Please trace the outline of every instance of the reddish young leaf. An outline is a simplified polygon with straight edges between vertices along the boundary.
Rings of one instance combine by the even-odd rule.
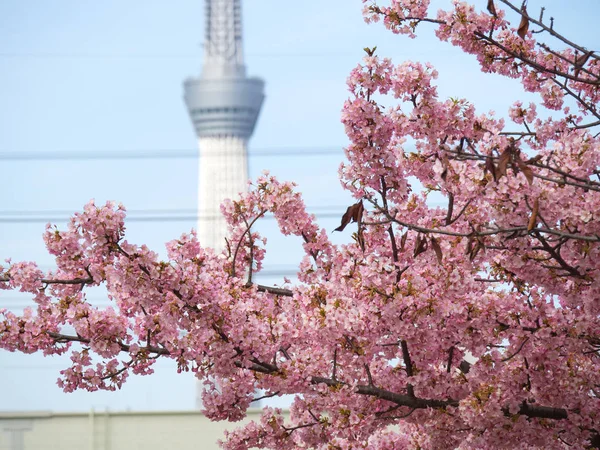
[[[491,15],[492,14],[495,17],[497,17],[497,14],[493,0],[488,0],[487,7],[487,9]]]
[[[522,15],[521,20],[518,28],[517,33],[522,39],[525,39],[525,37],[528,31],[529,27],[529,20],[527,16],[527,11],[526,6],[524,3],[521,9],[522,13]]]

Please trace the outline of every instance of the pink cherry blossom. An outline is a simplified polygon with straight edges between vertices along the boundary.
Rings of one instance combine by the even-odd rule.
[[[206,386],[203,399],[206,416],[214,420],[241,420],[259,390],[267,397],[294,395],[287,420],[278,409],[264,408],[261,419],[227,434],[222,444],[225,449],[271,448],[363,449],[600,448],[600,141],[599,136],[600,57],[565,39],[546,39],[560,33],[510,1],[489,1],[486,9],[457,0],[445,11],[432,12],[428,0],[363,1],[365,21],[381,23],[393,32],[416,37],[425,26],[434,27],[436,36],[475,56],[483,71],[521,80],[523,90],[537,94],[537,102],[505,104],[507,121],[479,110],[463,98],[440,99],[436,85],[437,72],[430,64],[406,61],[396,64],[371,50],[347,78],[349,94],[341,116],[349,141],[339,173],[342,184],[355,199],[337,229],[351,237],[346,245],[334,245],[306,208],[293,183],[281,182],[266,172],[251,184],[250,192],[221,205],[228,224],[227,246],[221,253],[201,246],[193,232],[166,243],[167,258],[125,239],[125,209],[111,202],[99,207],[92,201],[71,219],[66,231],[48,225],[44,238],[49,253],[55,257],[56,270],[44,274],[33,262],[8,262],[0,268],[0,289],[30,293],[34,303],[20,315],[0,309],[0,348],[12,351],[71,354],[71,366],[61,371],[58,385],[65,390],[118,390],[131,374],[150,375],[157,358],[176,359],[178,371],[192,371]],[[296,236],[303,250],[295,285],[267,286],[256,284],[254,275],[262,270],[267,241],[252,227],[269,214],[275,218],[282,234]],[[87,289],[105,285],[112,306],[99,308],[87,302]]]

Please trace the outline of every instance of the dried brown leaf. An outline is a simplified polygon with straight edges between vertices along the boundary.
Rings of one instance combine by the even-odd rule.
[[[441,175],[440,175],[443,181],[446,181],[447,176],[448,172],[449,162],[448,158],[444,153],[444,155],[441,160],[441,161],[443,168]]]
[[[364,211],[363,205],[361,201],[349,207],[348,207],[346,211],[342,217],[340,226],[333,231],[343,231],[346,226],[351,222],[360,222],[362,219],[362,215]]]
[[[593,51],[589,51],[587,52],[582,54],[578,56],[575,60],[575,65],[579,67],[581,67],[586,63],[589,58],[593,53]]]
[[[491,15],[492,14],[495,17],[497,17],[497,14],[493,0],[488,0],[487,7],[487,9]]]
[[[401,240],[400,242],[401,246],[401,250],[404,251],[406,242],[408,236],[408,232],[406,232],[401,236]]]
[[[539,162],[543,157],[543,155],[537,155],[525,161],[526,164],[530,164]]]
[[[478,240],[475,245],[470,254],[470,261],[473,261],[479,252],[483,247],[482,243]]]
[[[528,223],[527,230],[528,232],[534,229],[536,225],[537,222],[537,218],[539,210],[539,201],[537,197],[534,202],[531,215]]]
[[[593,51],[589,51],[587,52],[582,54],[577,57],[576,58],[574,62],[575,69],[574,72],[574,76],[578,78],[581,69],[586,62],[593,53]]]
[[[354,213],[353,217],[353,221],[359,223],[359,227],[362,222],[362,218],[364,211],[364,207],[362,201],[361,201],[356,205],[358,205]]]
[[[472,236],[469,236],[468,239],[466,247],[465,254],[469,255],[472,253],[473,245],[474,240]]]
[[[365,242],[363,232],[364,227],[359,227],[359,228],[358,232],[354,234],[356,241],[363,252],[365,251]]]
[[[534,175],[533,171],[529,165],[528,165],[519,158],[517,161],[517,164],[520,170],[522,171],[526,178],[530,186],[533,182]]]
[[[504,150],[504,151],[500,156],[497,171],[497,178],[499,179],[506,175],[508,165],[511,159],[511,148],[509,147]]]
[[[521,9],[522,15],[520,23],[518,28],[517,33],[523,40],[527,34],[529,27],[529,20],[527,16],[527,12],[526,5],[523,4],[523,5]]]
[[[431,237],[431,245],[433,249],[436,254],[438,262],[439,263],[441,264],[443,259],[443,255],[442,250],[439,244],[439,242],[435,237]]]
[[[497,181],[497,171],[495,165],[491,156],[487,156],[486,158],[485,165],[484,174],[488,172],[492,174],[494,182],[495,181]]]
[[[427,250],[427,240],[423,238],[419,235],[416,240],[415,243],[415,247],[413,256],[415,257]]]

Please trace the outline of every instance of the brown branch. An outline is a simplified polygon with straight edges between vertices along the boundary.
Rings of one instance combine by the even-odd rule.
[[[91,341],[91,339],[81,337],[81,336],[68,335],[59,333],[51,332],[45,332],[57,343],[75,342],[79,342],[89,344]],[[153,346],[146,346],[144,347],[140,347],[139,350],[160,355],[170,355],[170,353],[167,349],[159,347]],[[130,346],[119,341],[115,341],[121,349],[121,351],[128,352],[130,351]]]
[[[451,348],[450,346],[449,352],[447,364],[447,368],[446,369],[447,373],[450,373],[451,369],[452,362],[455,348],[453,345]]]
[[[355,392],[362,395],[372,396],[384,400],[386,400],[401,406],[406,406],[417,409],[434,408],[445,408],[448,406],[458,407],[458,401],[450,399],[444,400],[424,399],[402,394],[398,394],[390,391],[373,386],[363,385],[356,385]],[[314,384],[324,384],[334,388],[338,388],[346,385],[346,383],[322,377],[311,377],[310,381]]]
[[[474,281],[481,282],[495,283],[499,283],[504,282],[504,280],[498,279],[494,279],[478,278],[474,278]]]
[[[530,418],[543,418],[559,420],[568,418],[568,413],[566,409],[543,406],[533,405],[523,402],[518,412],[518,414],[526,416]],[[503,411],[505,415],[510,416],[510,414],[507,408],[504,408]]]
[[[528,342],[529,338],[530,337],[526,337],[521,344],[517,350],[511,355],[507,357],[502,359],[501,362],[507,362],[509,361],[519,354],[522,349],[523,349],[524,345]]]
[[[250,403],[255,402],[263,399],[275,397],[280,395],[282,394],[278,391],[270,394],[266,394],[262,396],[255,398],[252,399]]]
[[[471,368],[472,364],[465,360],[462,360],[460,364],[459,365],[459,370],[464,374],[468,374]]]
[[[254,372],[262,373],[267,375],[277,373],[277,371],[274,371],[269,368],[263,366],[258,364],[254,363],[250,365],[245,365],[240,361],[235,361],[234,364],[238,368],[250,370]]]
[[[292,359],[287,350],[291,347],[291,343],[290,345],[289,343],[287,347],[281,347],[279,350],[284,356],[287,360],[291,360]]]
[[[528,165],[551,171],[562,176],[564,178],[553,178],[545,176],[535,172],[533,174],[534,177],[561,185],[568,185],[587,190],[591,190],[600,192],[600,183],[587,179],[573,175],[558,168],[536,162],[529,162]],[[446,150],[447,153],[451,153],[457,155],[459,160],[485,161],[486,156],[480,155],[462,153],[450,150]],[[514,133],[501,133],[499,134],[514,135],[519,135],[522,133]],[[488,156],[493,160],[498,160],[500,157]],[[567,178],[577,181],[579,183],[572,182],[566,179]]]
[[[309,250],[309,253],[310,255],[313,259],[316,265],[317,264],[318,266],[318,251],[317,253],[313,252],[315,251]],[[306,244],[309,244],[310,242],[308,238],[304,232],[302,232],[301,235],[303,239]]]
[[[368,364],[364,364],[364,366],[367,376],[369,384],[369,386],[374,386],[374,384],[371,372],[370,371],[369,366]]]
[[[539,233],[534,228],[533,233],[541,244],[546,252],[559,264],[561,269],[573,276],[579,278],[584,277],[576,268],[571,266],[565,261],[557,250],[548,244],[547,240]]]
[[[589,112],[596,117],[600,119],[600,113],[598,113],[596,107],[593,103],[589,104],[583,99],[582,99],[580,95],[576,93],[569,88],[566,83],[562,83],[558,80],[554,78],[550,78],[560,89],[564,90],[567,94],[575,99],[579,104],[585,108],[585,110]]]
[[[469,199],[465,204],[456,217],[452,219],[451,217],[449,221],[447,219],[446,226],[447,226],[451,225],[457,221],[463,214],[472,201],[472,199]]]
[[[411,408],[408,413],[405,414],[400,416],[395,416],[377,417],[378,420],[396,420],[408,418],[415,410],[416,412],[416,408]],[[384,414],[396,409],[400,406],[395,406],[397,407],[390,408],[389,410],[382,412]]]
[[[132,362],[133,364],[133,359],[128,362],[123,364],[125,365],[120,369],[116,371],[106,375],[100,378],[101,381],[111,378],[115,377],[119,375],[124,372],[131,367]]]
[[[537,43],[537,45],[549,53],[564,61],[569,64],[577,71],[576,74],[582,72],[592,76],[598,78],[598,75],[590,71],[583,66],[589,57],[592,56],[593,52],[586,52],[582,55],[586,56],[586,60],[582,63],[578,63],[577,61],[571,60],[567,58],[563,55],[558,52],[551,49],[547,44],[543,43]]]
[[[392,257],[395,264],[396,276],[396,284],[400,282],[403,271],[400,270],[398,266],[399,258],[399,254],[398,247],[396,241],[395,234],[391,223],[387,230],[390,238],[390,242],[392,250]],[[382,189],[380,193],[382,198],[383,206],[384,210],[388,210],[387,195],[387,187],[385,179],[382,175],[380,181]]]
[[[245,235],[250,233],[251,227],[255,224],[257,220],[264,216],[267,211],[263,209],[259,213],[249,224],[244,217],[244,221],[248,227],[246,229],[240,238],[236,246],[232,260],[232,271],[231,276],[234,277],[236,276],[235,271],[235,266],[238,253]]]
[[[526,226],[511,227],[502,229],[502,228],[487,231],[471,232],[467,233],[463,232],[457,232],[435,228],[428,228],[408,223],[391,216],[389,213],[380,209],[381,212],[396,223],[410,229],[424,233],[431,233],[438,234],[461,237],[476,237],[491,236],[499,234],[510,234],[522,231],[526,232],[528,231]],[[590,242],[600,242],[600,236],[590,236],[573,234],[545,228],[538,228],[535,231],[540,233]]]
[[[252,363],[264,368],[270,372],[268,373],[275,373],[279,372],[279,369],[277,365],[264,362],[261,361],[256,358],[251,358],[250,360]]]
[[[288,434],[288,435],[295,431],[295,430],[313,426],[318,425],[321,423],[319,422],[312,422],[314,423],[309,423],[295,426],[290,428],[283,426],[282,427]]]
[[[39,280],[42,284],[61,284],[66,285],[91,284],[94,280],[90,277],[86,278],[76,278],[71,280],[63,279],[49,279],[43,278]],[[8,276],[0,277],[0,282],[10,282],[11,278]]]
[[[415,409],[437,408],[458,407],[460,401],[450,398],[445,400],[425,399],[409,395],[400,394],[371,385],[356,385],[355,392],[360,395],[371,396],[388,401],[400,406],[405,406]],[[568,418],[568,413],[565,409],[527,404],[523,403],[518,413],[533,418],[564,419]],[[253,357],[249,366],[245,366],[239,360],[234,363],[237,367],[265,374],[280,374],[279,369],[276,365],[262,362]],[[91,340],[80,336],[65,335],[60,333],[47,332],[56,342],[80,342],[89,344]],[[312,384],[323,384],[335,388],[346,386],[348,384],[335,379],[314,376],[309,378]],[[140,351],[162,355],[171,355],[167,349],[156,347],[141,347]],[[122,351],[129,352],[131,346],[118,342]],[[508,416],[508,408],[504,410]]]
[[[294,293],[291,289],[280,288],[262,285],[254,285],[255,286],[256,286],[258,291],[261,292],[265,292],[271,294],[282,296],[292,297]],[[247,289],[248,288],[252,286],[254,286],[251,284],[246,284]]]
[[[524,14],[521,9],[513,5],[510,1],[506,0],[498,0],[503,3],[518,13],[518,14],[523,15],[532,23],[539,26],[550,34],[554,37],[560,40],[564,43],[582,52],[582,53],[586,53],[588,51],[586,49],[574,43],[555,31],[552,27],[546,26],[541,20],[537,20],[532,17],[527,15],[526,13]],[[597,55],[592,55],[594,58],[598,59]]]
[[[333,363],[332,374],[331,378],[336,381],[337,381],[337,345],[335,346],[333,357]]]
[[[445,221],[445,225],[447,226],[451,224],[452,223],[452,219],[454,203],[454,196],[452,192],[448,192],[448,204],[447,213]]]
[[[400,343],[404,362],[406,370],[407,376],[409,378],[413,376],[413,366],[407,344],[406,340],[401,340]],[[414,397],[414,389],[411,383],[407,383],[407,392],[409,396]]]
[[[518,53],[510,49],[491,37],[487,36],[480,32],[476,31],[473,34],[480,39],[498,48],[503,51],[508,55],[523,62],[532,68],[542,73],[547,73],[565,78],[573,81],[591,85],[596,85],[600,84],[600,81],[587,80],[552,68],[546,67],[525,56],[523,53]]]
[[[534,160],[530,162],[525,162],[528,164],[540,168],[549,170],[561,175],[584,183],[591,183],[600,187],[600,183],[591,181],[591,180],[573,175],[571,173],[563,171],[559,168],[550,166]],[[473,154],[447,149],[445,153],[453,154],[457,156],[456,160],[471,160],[485,162],[486,158],[490,158],[495,161],[499,161],[500,156]],[[528,135],[528,133],[514,132],[503,132],[499,135]],[[599,173],[598,171],[594,171],[595,175]]]
[[[407,395],[398,394],[390,391],[373,386],[357,385],[355,389],[356,393],[363,395],[371,396],[389,401],[400,406],[405,406],[416,409],[439,408],[444,409],[448,407],[457,407],[460,403],[456,400],[451,398],[446,400],[424,399]],[[532,418],[543,418],[559,420],[568,418],[568,413],[566,409],[528,404],[524,402],[517,413]],[[346,385],[345,383],[327,378],[321,377],[311,377],[311,383],[316,384],[325,384],[331,387],[338,388]],[[510,416],[508,408],[503,408],[504,415]]]
[[[252,239],[252,233],[248,233],[249,239],[250,240],[249,245],[250,248],[249,263],[248,271],[247,284],[251,284],[252,283],[254,256],[254,239]],[[246,224],[248,231],[250,228],[250,226],[244,216],[243,218],[244,222]]]

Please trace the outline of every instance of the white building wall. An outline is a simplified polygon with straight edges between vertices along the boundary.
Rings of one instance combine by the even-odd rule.
[[[31,412],[23,413],[0,413],[0,450],[196,450],[207,450],[218,449],[217,441],[223,438],[225,430],[231,430],[250,420],[259,420],[261,410],[252,409],[244,421],[235,423],[225,422],[211,422],[198,411],[148,412],[106,412],[72,413]]]

